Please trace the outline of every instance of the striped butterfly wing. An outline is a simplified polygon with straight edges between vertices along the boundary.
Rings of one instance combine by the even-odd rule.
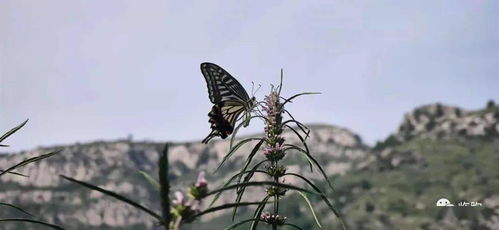
[[[208,116],[212,131],[210,133],[202,142],[206,143],[215,136],[219,136],[224,139],[233,132],[236,121],[241,114],[246,111],[249,106],[250,99],[246,91],[237,80],[226,71],[217,65],[212,63],[201,63],[201,70],[206,80],[208,88],[210,101],[214,104]]]
[[[209,93],[209,97],[211,102],[215,104],[225,101],[238,101],[243,104],[247,103],[250,99],[246,91],[239,82],[226,71],[218,65],[211,63],[201,63],[201,70],[206,80]]]

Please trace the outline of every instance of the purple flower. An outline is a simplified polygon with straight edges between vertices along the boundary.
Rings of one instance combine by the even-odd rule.
[[[175,195],[175,199],[172,202],[173,204],[178,206],[183,205],[184,205],[184,196],[180,191],[176,191],[174,195]]]
[[[273,224],[282,225],[286,222],[287,218],[287,217],[282,216],[278,214],[276,215],[272,214],[268,212],[263,212],[260,217],[260,219],[268,224]]]
[[[198,200],[191,200],[187,205],[190,209],[191,210],[196,213],[200,211],[200,201]]]
[[[206,179],[205,178],[205,172],[203,171],[201,171],[198,176],[197,182],[196,182],[195,186],[198,188],[203,188],[207,187],[208,183]]]

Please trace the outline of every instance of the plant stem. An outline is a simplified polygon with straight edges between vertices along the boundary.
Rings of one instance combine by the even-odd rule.
[[[274,215],[276,215],[277,217],[279,210],[279,196],[278,192],[274,195]],[[279,182],[279,178],[278,176],[274,176],[274,180],[277,184]],[[277,230],[277,225],[275,222],[272,226],[273,230]],[[275,169],[279,168],[278,167],[278,162],[276,159],[274,166]],[[278,190],[279,192],[279,188],[277,188],[277,192]]]

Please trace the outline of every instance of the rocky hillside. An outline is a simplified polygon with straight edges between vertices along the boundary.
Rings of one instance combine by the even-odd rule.
[[[156,163],[163,144],[155,143],[133,142],[128,139],[110,142],[98,142],[38,149],[31,151],[8,155],[0,155],[0,166],[12,165],[26,158],[59,149],[63,149],[59,155],[19,170],[30,177],[6,176],[1,178],[0,200],[22,206],[28,211],[36,214],[40,218],[74,229],[134,229],[150,229],[155,222],[146,215],[124,204],[64,181],[57,175],[61,174],[87,181],[112,190],[157,209],[159,197],[137,172],[138,169],[156,175],[157,171]],[[239,150],[229,163],[224,166],[219,173],[212,173],[228,150],[229,143],[225,141],[215,141],[207,145],[199,143],[175,143],[170,148],[171,178],[174,185],[179,188],[188,185],[194,180],[200,170],[206,170],[211,185],[216,186],[221,184],[227,177],[235,172],[247,153],[251,150],[253,144],[247,145]],[[330,176],[343,175],[353,170],[358,170],[365,167],[375,160],[359,137],[346,129],[323,125],[312,125],[310,138],[308,142],[317,159],[321,161],[324,168]],[[287,160],[291,171],[303,174],[310,174],[305,159],[297,153],[289,156]],[[15,225],[2,225],[2,229],[33,229],[27,225],[17,224]],[[18,216],[19,214],[6,209],[1,209],[0,216]],[[289,133],[284,134],[290,142],[299,141]],[[217,215],[203,219],[208,222]],[[233,198],[225,195],[225,201]],[[299,183],[290,179],[289,183]]]
[[[311,125],[311,136],[308,142],[313,153],[333,180],[337,192],[329,195],[344,215],[344,219],[350,229],[499,229],[499,134],[499,108],[491,102],[485,109],[474,111],[438,104],[422,106],[407,114],[396,132],[372,148],[363,144],[359,137],[346,129],[324,125]],[[163,144],[121,140],[109,142],[98,142],[36,149],[32,151],[0,156],[0,167],[14,164],[25,158],[58,149],[64,150],[57,156],[27,167],[20,172],[27,174],[28,178],[8,175],[0,179],[0,201],[18,204],[41,218],[71,229],[152,229],[154,222],[147,216],[119,202],[61,180],[57,175],[62,174],[93,183],[118,192],[153,208],[159,209],[157,194],[136,171],[143,170],[155,175],[157,171],[156,163]],[[228,141],[215,141],[207,145],[199,143],[174,143],[170,149],[171,179],[177,190],[193,182],[200,170],[206,170],[210,186],[216,187],[237,170],[254,143],[243,147],[218,173],[212,173],[228,150]],[[313,221],[306,213],[305,205],[295,201],[300,198],[290,194],[283,203],[286,214],[293,222],[305,229],[315,229]],[[310,173],[303,157],[297,153],[285,157],[290,170],[320,180],[320,176]],[[203,230],[221,230],[231,221],[227,213],[218,213],[203,219]],[[337,222],[332,214],[319,201],[311,199],[325,229],[338,229]],[[436,207],[435,202],[441,198],[448,198],[456,207]],[[479,201],[483,206],[473,207],[461,207],[457,205],[461,201]],[[32,226],[17,224],[13,225],[2,225],[2,229],[33,229]],[[22,215],[9,209],[0,209],[0,217]],[[243,219],[250,215],[250,210],[242,208],[239,214]],[[258,198],[258,191],[249,192],[249,198]],[[295,142],[299,140],[286,133],[287,139]],[[222,201],[232,200],[231,195],[226,195]],[[200,230],[194,224],[186,229]],[[289,178],[289,183],[300,183]]]
[[[479,137],[498,136],[499,132],[499,110],[492,101],[485,110],[469,111],[456,107],[448,106],[437,103],[420,107],[405,116],[403,121],[398,131],[393,137],[396,141],[401,142],[407,141],[415,137],[425,137],[434,138],[454,136],[457,135],[465,137]]]

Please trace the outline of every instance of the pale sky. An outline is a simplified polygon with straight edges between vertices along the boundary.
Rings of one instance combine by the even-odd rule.
[[[256,96],[260,99],[268,92],[270,83],[278,83],[280,67],[285,69],[284,96],[305,91],[321,91],[322,95],[305,97],[287,107],[300,121],[331,124],[346,127],[357,133],[368,143],[383,139],[396,130],[405,113],[420,105],[438,102],[474,109],[483,107],[490,98],[499,101],[499,1],[476,0],[422,1],[359,1],[355,0],[341,1],[205,1],[136,1],[114,0],[98,1],[0,0],[0,131],[5,131],[30,117],[30,122],[23,130],[5,142],[13,147],[1,151],[11,151],[51,145],[123,138],[132,133],[136,140],[200,141],[209,133],[208,112],[211,107],[199,64],[206,61],[217,63],[230,72],[251,92],[251,81],[263,86]],[[263,129],[259,123],[255,123],[244,132],[253,133]]]

